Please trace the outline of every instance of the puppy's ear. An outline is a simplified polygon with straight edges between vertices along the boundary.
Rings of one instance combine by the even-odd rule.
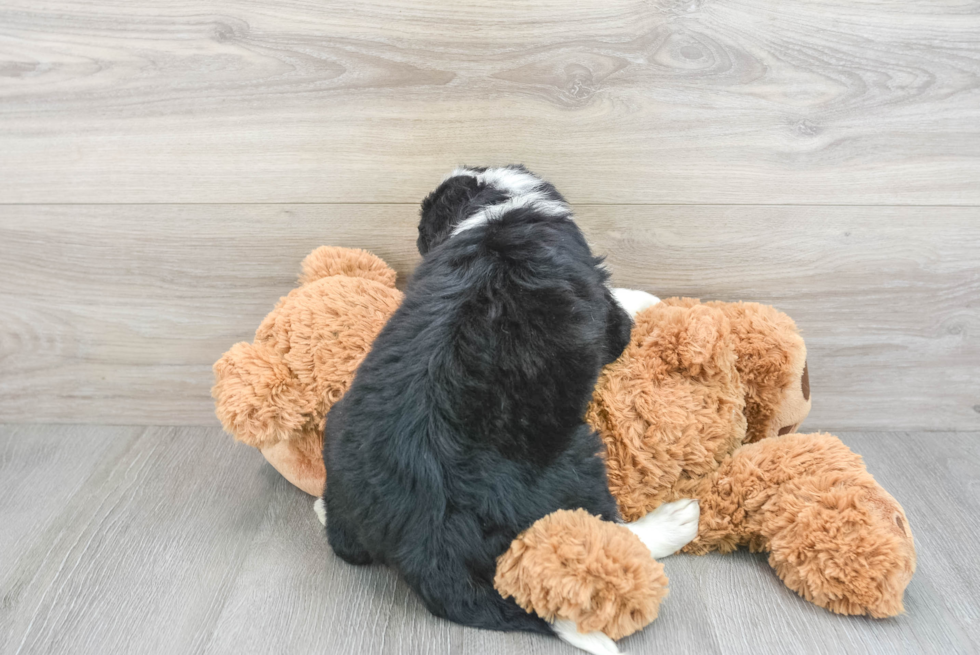
[[[421,206],[417,245],[420,254],[424,256],[435,247],[448,239],[456,225],[478,208],[477,196],[489,187],[477,180],[475,176],[467,174],[460,174],[449,177],[424,199]]]
[[[633,324],[631,316],[615,297],[607,286],[604,291],[605,299],[609,308],[607,318],[605,351],[603,361],[603,367],[619,358],[629,343]]]

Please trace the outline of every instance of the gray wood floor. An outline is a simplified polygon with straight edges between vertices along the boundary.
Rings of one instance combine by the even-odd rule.
[[[287,484],[257,454],[210,427],[0,426],[0,653],[294,653],[425,654],[572,653],[555,639],[465,629],[431,617],[404,585],[384,567],[350,567],[332,555],[311,509],[311,499]],[[836,616],[806,603],[784,588],[761,556],[747,553],[701,557],[675,556],[665,561],[672,588],[658,621],[620,644],[631,653],[952,653],[980,652],[980,439],[977,433],[849,433],[840,436],[864,457],[872,473],[903,503],[916,536],[920,564],[906,595],[906,614],[888,621]]]

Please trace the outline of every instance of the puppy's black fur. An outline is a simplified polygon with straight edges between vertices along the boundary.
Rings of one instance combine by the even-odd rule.
[[[418,244],[424,258],[407,285],[404,302],[380,333],[345,397],[329,411],[325,436],[327,534],[334,553],[352,564],[382,562],[396,568],[434,614],[468,626],[551,633],[549,624],[500,596],[493,587],[496,560],[531,523],[558,509],[582,508],[609,521],[618,517],[615,501],[609,493],[599,438],[582,420],[601,367],[617,358],[628,342],[631,322],[604,285],[607,276],[570,217],[539,212],[534,206],[516,209],[484,225],[450,236],[455,225],[479,208],[507,200],[507,192],[479,183],[476,177],[462,175],[448,179],[423,202]],[[541,186],[549,197],[562,200],[552,186]]]

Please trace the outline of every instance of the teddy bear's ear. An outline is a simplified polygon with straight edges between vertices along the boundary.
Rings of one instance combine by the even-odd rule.
[[[684,298],[668,298],[639,315],[634,330],[634,339],[640,338],[644,356],[662,359],[667,367],[695,377],[714,374],[718,369],[727,369],[734,360],[731,337],[731,327],[724,313],[692,299]]]
[[[224,428],[238,440],[257,448],[266,448],[299,432],[311,421],[315,408],[315,400],[274,350],[258,345],[238,342],[214,364],[215,383],[211,391],[216,407],[216,413]]]
[[[299,278],[300,284],[306,284],[326,277],[339,275],[369,279],[394,289],[397,275],[382,259],[364,250],[329,246],[321,246],[308,255],[302,262],[302,272]]]
[[[790,317],[770,306],[747,302],[734,303],[710,303],[726,313],[731,322],[738,357],[737,366],[746,387],[746,415],[748,422],[746,442],[754,442],[764,438],[796,432],[811,409],[809,370],[807,364],[807,349],[796,325]]]

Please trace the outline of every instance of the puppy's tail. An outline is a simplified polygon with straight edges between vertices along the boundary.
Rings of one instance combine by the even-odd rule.
[[[521,608],[553,624],[557,635],[573,645],[595,652],[592,648],[576,643],[576,636],[569,626],[574,624],[580,637],[593,637],[592,642],[603,642],[599,632],[612,639],[620,639],[644,627],[657,617],[661,601],[667,594],[667,579],[660,564],[653,559],[649,549],[627,527],[599,519],[581,509],[572,511],[559,510],[541,519],[514,540],[508,550],[498,559],[494,585],[502,597],[514,599]],[[614,652],[615,645],[606,640],[603,652]]]

